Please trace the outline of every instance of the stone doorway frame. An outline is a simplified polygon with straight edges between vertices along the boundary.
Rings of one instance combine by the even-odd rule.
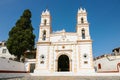
[[[55,70],[56,72],[60,72],[58,71],[58,60],[61,55],[65,55],[68,56],[69,59],[69,71],[68,72],[72,72],[72,59],[71,58],[72,58],[72,54],[71,53],[70,54],[69,53],[59,53],[56,55],[56,59],[55,59]],[[71,54],[71,55],[70,55]]]
[[[64,55],[59,56],[58,61],[58,66],[57,71],[60,72],[69,72],[70,70],[70,64],[69,57],[68,56],[64,54]],[[63,67],[59,64],[63,63],[65,64],[64,69],[66,67],[68,69],[64,70],[60,67]],[[66,62],[67,60],[68,65],[64,63]],[[66,61],[60,61],[64,59],[65,59]],[[60,69],[61,69],[61,70],[60,71]]]

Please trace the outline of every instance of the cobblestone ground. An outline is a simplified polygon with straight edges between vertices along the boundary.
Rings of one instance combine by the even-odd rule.
[[[104,77],[98,76],[100,77],[96,76],[90,76],[92,77],[88,76],[85,77],[81,76],[56,76],[52,77],[54,76],[41,77],[37,77],[33,76],[35,77],[28,77],[18,78],[4,79],[0,79],[1,80],[120,80],[120,76],[116,76],[112,77],[113,76],[107,77],[109,76],[105,77],[104,75]]]

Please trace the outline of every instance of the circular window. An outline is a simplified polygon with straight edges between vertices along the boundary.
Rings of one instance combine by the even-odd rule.
[[[43,59],[46,57],[43,55],[41,55],[40,58]]]
[[[87,56],[89,55],[85,54],[82,56],[86,59],[89,57]]]

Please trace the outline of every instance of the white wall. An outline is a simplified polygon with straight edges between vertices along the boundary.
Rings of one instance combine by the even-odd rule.
[[[76,33],[72,33],[60,32],[61,33],[57,33],[51,34],[50,40],[51,42],[55,42],[68,41],[74,42],[77,41],[77,34]]]
[[[97,72],[108,72],[106,71],[110,72],[114,72],[119,70],[117,69],[118,65],[117,67],[118,63],[120,63],[120,56],[109,56],[107,57],[103,57],[94,61],[94,65],[97,70]],[[101,64],[101,69],[98,69],[98,64]]]
[[[15,56],[10,54],[6,46],[0,46],[0,57],[9,58],[15,58]],[[7,50],[5,51],[7,52],[3,53],[3,49]]]
[[[13,61],[8,59],[4,59],[0,58],[0,70],[9,71],[26,71],[26,69],[24,65],[24,63]]]
[[[4,59],[0,58],[0,74],[0,78],[9,78],[18,77],[22,77],[30,74],[26,73],[15,73],[12,71],[21,72],[26,72],[26,69],[24,63],[13,61],[8,59]],[[1,71],[4,71],[4,73],[2,72]],[[12,74],[12,72],[13,72],[13,73]]]

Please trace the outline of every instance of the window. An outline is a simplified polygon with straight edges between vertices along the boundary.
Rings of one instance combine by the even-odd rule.
[[[81,19],[81,23],[84,23],[84,19],[82,17]]]
[[[98,69],[101,69],[101,64],[99,62],[98,67]]]
[[[82,29],[82,39],[85,39],[85,29]]]
[[[45,18],[44,23],[45,26],[47,22],[47,21]]]
[[[42,64],[44,64],[44,61],[39,62]]]
[[[88,61],[84,61],[84,64],[88,64]]]
[[[2,52],[2,53],[6,53],[7,49],[3,49]]]
[[[89,55],[85,54],[83,55],[84,59],[87,59],[89,57],[87,56]]]
[[[43,31],[42,40],[46,40],[46,31],[45,30]]]
[[[41,55],[40,58],[43,59],[46,57],[43,55]]]

